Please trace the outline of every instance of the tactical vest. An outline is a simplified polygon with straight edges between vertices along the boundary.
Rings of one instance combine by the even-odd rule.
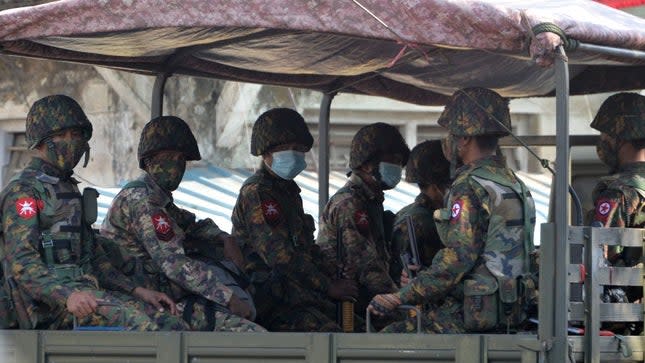
[[[515,176],[516,182],[492,173],[483,168],[477,168],[460,175],[459,179],[471,178],[487,191],[491,207],[486,238],[481,256],[474,268],[465,278],[463,287],[464,303],[464,327],[471,332],[479,332],[495,330],[508,332],[525,320],[528,300],[534,300],[536,293],[536,285],[530,273],[530,255],[533,251],[533,230],[535,222],[534,202],[526,186]],[[437,223],[438,231],[445,241],[451,209],[443,209],[440,213],[443,217]]]
[[[95,189],[86,188],[82,197],[74,183],[68,182],[61,183],[59,179],[40,172],[33,175],[26,175],[32,170],[27,170],[13,177],[9,183],[20,180],[22,183],[29,182],[31,187],[35,190],[37,199],[43,202],[37,216],[41,233],[38,248],[43,261],[62,283],[70,282],[78,280],[85,276],[83,272],[91,272],[92,243],[82,243],[93,236],[91,225],[96,219],[98,194]],[[29,296],[21,291],[11,277],[5,276],[5,287],[11,294],[12,306],[16,311],[21,329],[32,329],[38,322],[39,318],[31,315],[27,311],[36,311],[27,306],[36,304]],[[95,280],[90,279],[94,287],[98,287]]]

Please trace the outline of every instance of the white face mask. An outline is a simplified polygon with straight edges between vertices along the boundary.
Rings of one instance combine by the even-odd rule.
[[[272,163],[270,167],[272,171],[282,179],[291,180],[306,168],[307,164],[305,160],[305,153],[303,152],[292,150],[286,150],[272,153]]]
[[[381,178],[381,182],[382,182],[389,188],[393,188],[401,181],[402,168],[400,165],[386,162],[379,162],[379,173]]]

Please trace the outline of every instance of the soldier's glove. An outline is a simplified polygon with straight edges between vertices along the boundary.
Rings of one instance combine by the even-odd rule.
[[[388,315],[395,311],[400,304],[401,306],[401,301],[399,297],[395,294],[382,294],[374,296],[367,309],[372,313],[378,315]]]

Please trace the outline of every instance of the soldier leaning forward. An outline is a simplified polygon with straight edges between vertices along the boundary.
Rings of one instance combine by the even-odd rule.
[[[443,207],[444,197],[450,185],[450,163],[443,154],[440,140],[433,140],[420,143],[412,149],[406,168],[406,181],[419,184],[420,193],[413,203],[401,209],[396,215],[392,236],[393,253],[401,253],[409,249],[410,241],[406,217],[411,217],[420,255],[420,266],[430,266],[435,255],[443,246],[437,231],[433,217],[434,211]],[[391,266],[395,273],[401,273],[401,264]]]
[[[351,173],[349,181],[331,197],[323,212],[317,242],[325,254],[325,259],[344,267],[349,275],[359,286],[359,299],[354,306],[356,314],[363,315],[369,302],[374,295],[398,290],[395,280],[400,276],[400,268],[396,271],[390,271],[390,265],[398,265],[400,250],[393,251],[390,242],[386,237],[383,214],[384,190],[394,188],[401,179],[402,166],[406,164],[410,151],[398,130],[393,126],[383,123],[374,123],[361,128],[353,138],[351,145],[350,160]],[[337,246],[342,248],[340,255]],[[339,237],[342,241],[338,244]]]
[[[113,267],[100,246],[96,243],[88,215],[96,215],[96,200],[82,199],[77,186],[78,182],[72,176],[73,170],[83,155],[89,153],[88,141],[92,133],[92,126],[79,105],[71,98],[61,95],[47,96],[34,103],[29,112],[26,123],[26,137],[30,148],[35,149],[36,155],[24,170],[11,180],[0,196],[2,203],[2,250],[5,281],[10,290],[21,328],[52,329],[66,329],[72,327],[72,313],[83,325],[118,326],[125,314],[125,329],[132,330],[186,329],[187,325],[179,318],[159,309],[163,304],[176,314],[176,307],[167,295],[140,287]]]
[[[590,126],[601,132],[597,153],[601,161],[609,167],[611,175],[600,180],[592,193],[595,208],[590,214],[589,222],[591,226],[600,227],[645,228],[645,96],[635,93],[619,93],[608,98],[601,106]],[[621,250],[609,247],[607,257],[613,266],[633,266],[641,262],[642,247],[626,247]],[[628,301],[634,301],[643,296],[640,288],[628,288]],[[619,293],[620,289],[612,288],[614,294]],[[613,297],[608,300],[614,302],[628,302],[618,301]]]
[[[108,248],[118,252],[113,254],[121,270],[146,286],[168,292],[178,303],[178,308],[193,330],[249,332],[261,332],[266,330],[249,320],[253,315],[253,304],[244,288],[243,281],[237,282],[234,277],[241,277],[237,266],[242,264],[241,252],[233,240],[210,220],[196,222],[193,214],[177,207],[172,200],[172,191],[177,189],[184,175],[187,160],[201,160],[196,139],[187,124],[179,118],[171,116],[162,116],[152,120],[145,125],[141,135],[138,151],[139,165],[145,172],[140,178],[127,184],[115,197],[102,226],[102,234],[114,241],[118,248]],[[224,245],[225,253],[231,260],[219,261],[212,255],[207,258],[187,256],[199,241],[205,242],[205,249]]]
[[[334,304],[331,300],[346,296],[356,296],[355,286],[347,280],[334,280],[326,272],[318,247],[314,244],[313,235],[315,229],[313,218],[304,212],[299,187],[292,179],[306,168],[305,153],[312,148],[313,139],[301,115],[292,109],[277,108],[268,111],[259,116],[253,127],[251,143],[251,154],[263,157],[260,169],[243,183],[232,216],[233,234],[243,245],[243,251],[248,263],[247,268],[252,275],[255,287],[259,321],[272,331],[339,331],[340,327],[334,321]]]
[[[424,330],[431,333],[454,333],[499,331],[506,332],[516,328],[525,318],[525,307],[535,296],[534,280],[530,274],[530,255],[533,250],[532,236],[535,221],[534,203],[527,188],[505,164],[503,158],[495,156],[498,138],[508,134],[510,129],[510,117],[507,101],[493,91],[482,88],[468,88],[455,92],[439,119],[439,124],[449,129],[447,158],[454,164],[460,158],[463,164],[457,171],[456,178],[451,187],[446,208],[435,211],[434,215],[440,237],[445,247],[438,252],[432,264],[398,292],[376,296],[370,304],[370,310],[378,314],[387,313],[400,304],[437,304],[424,314]],[[410,320],[393,324],[385,328],[384,332],[409,332],[415,329],[413,322]]]

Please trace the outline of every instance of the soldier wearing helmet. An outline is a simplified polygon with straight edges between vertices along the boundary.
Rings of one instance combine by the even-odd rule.
[[[444,197],[451,183],[449,175],[450,163],[443,154],[441,140],[423,141],[412,149],[406,168],[406,181],[417,184],[420,192],[413,203],[401,209],[396,215],[392,237],[392,242],[395,259],[390,267],[394,276],[401,276],[402,266],[398,256],[405,251],[409,251],[410,245],[408,229],[406,218],[411,216],[420,255],[420,261],[416,261],[422,266],[427,266],[431,265],[433,257],[443,246],[436,229],[433,217],[433,211],[443,207]]]
[[[74,168],[89,149],[88,142],[92,134],[92,127],[81,107],[72,98],[62,95],[52,95],[36,101],[32,106],[26,119],[26,136],[30,149],[34,150],[34,156],[26,168],[11,180],[0,196],[3,222],[1,259],[6,276],[16,284],[11,293],[20,327],[30,329],[71,329],[73,315],[84,325],[107,326],[114,325],[120,309],[126,316],[126,330],[186,329],[186,324],[179,318],[162,311],[164,307],[176,314],[175,303],[165,294],[145,288],[113,267],[91,229],[90,215],[97,213],[88,209],[92,201],[85,192],[82,198],[77,186],[78,182],[72,176]],[[101,306],[102,302],[115,303],[121,307]]]
[[[326,254],[326,259],[346,268],[348,276],[358,284],[360,293],[358,301],[354,305],[356,314],[362,315],[370,300],[376,294],[396,291],[397,286],[394,281],[397,276],[390,276],[390,262],[391,256],[398,260],[399,256],[392,256],[391,245],[384,228],[383,191],[394,188],[400,180],[403,167],[407,162],[410,151],[398,130],[387,123],[374,123],[361,128],[352,139],[350,155],[351,176],[348,182],[331,197],[324,210],[321,220],[321,226],[317,242]],[[340,235],[342,239],[341,261],[337,259],[337,243]]]
[[[530,255],[533,251],[532,237],[535,220],[534,203],[527,188],[496,154],[498,138],[509,133],[510,121],[508,102],[496,93],[485,88],[468,88],[457,91],[452,97],[439,119],[439,124],[449,130],[449,158],[455,158],[463,164],[456,172],[456,178],[451,186],[446,207],[435,211],[434,217],[439,235],[444,246],[435,256],[431,265],[423,270],[396,293],[379,295],[371,301],[369,310],[377,314],[387,313],[400,304],[424,304],[429,307],[423,316],[425,331],[432,333],[507,332],[515,329],[524,320],[523,291],[532,297],[535,291],[532,279],[528,279]],[[385,332],[413,332],[414,324],[409,320],[393,324],[385,328]]]
[[[266,331],[248,319],[254,319],[254,304],[242,283],[237,282],[242,276],[243,259],[237,243],[210,219],[197,221],[194,214],[175,205],[171,193],[177,189],[184,175],[187,161],[201,160],[196,140],[188,125],[182,119],[172,116],[161,116],[151,120],[143,128],[138,148],[139,165],[144,171],[141,177],[126,184],[114,199],[101,228],[101,234],[114,241],[116,246],[109,247],[114,262],[121,270],[139,280],[146,286],[168,292],[176,300],[179,311],[192,330],[248,332]],[[221,251],[209,255],[208,250]]]
[[[262,158],[259,170],[244,182],[232,214],[233,234],[244,246],[243,251],[247,261],[247,269],[253,276],[258,304],[258,321],[272,331],[339,331],[340,327],[334,321],[334,300],[342,296],[355,294],[355,286],[349,281],[332,279],[323,268],[319,250],[312,239],[315,228],[313,217],[304,212],[299,186],[292,179],[306,168],[305,154],[313,146],[313,139],[302,116],[296,111],[288,108],[275,108],[262,113],[254,123],[251,139],[251,154]]]
[[[592,194],[595,208],[590,214],[590,226],[601,227],[645,228],[645,96],[635,93],[620,93],[611,96],[602,104],[592,123],[591,127],[601,132],[600,139],[597,148],[597,153],[600,159],[609,169],[611,175],[600,180]],[[619,265],[632,266],[640,262],[642,248],[628,247],[622,250],[610,249],[607,257],[612,264]],[[630,300],[635,299],[631,293]]]

